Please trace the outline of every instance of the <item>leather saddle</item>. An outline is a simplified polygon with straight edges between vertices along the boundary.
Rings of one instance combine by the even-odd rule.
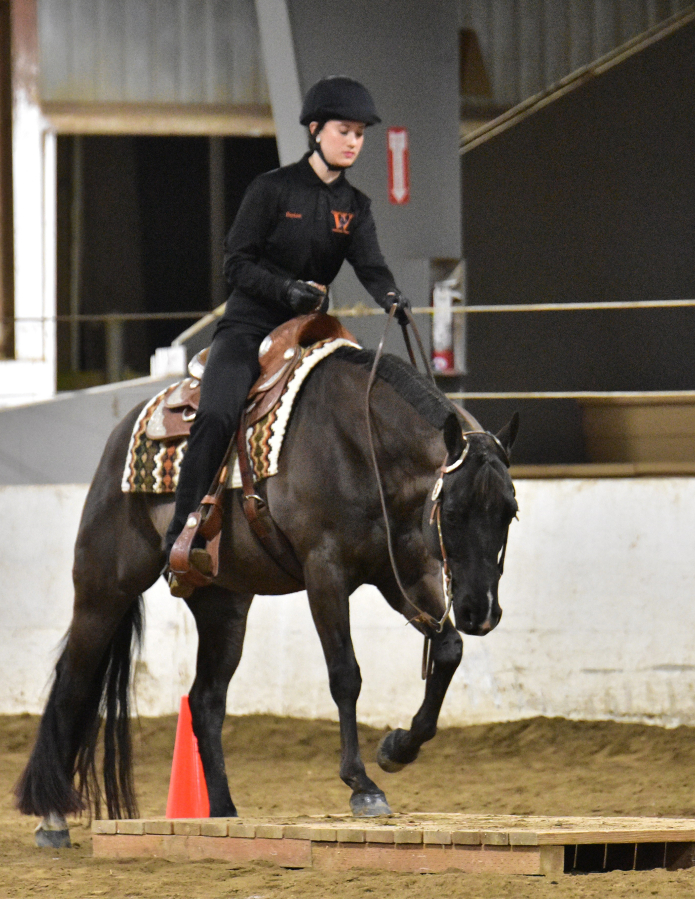
[[[301,360],[303,350],[319,342],[342,338],[356,343],[354,336],[335,318],[324,313],[314,313],[294,318],[278,327],[265,338],[259,349],[261,374],[251,389],[245,407],[243,430],[253,425],[270,412],[279,401],[292,374]],[[176,384],[165,393],[148,421],[146,432],[148,438],[159,441],[178,441],[188,437],[200,403],[200,385],[210,348],[206,347],[191,360],[188,367],[189,377]]]

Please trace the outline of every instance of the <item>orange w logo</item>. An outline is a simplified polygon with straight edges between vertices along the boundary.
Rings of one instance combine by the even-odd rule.
[[[350,234],[349,227],[350,223],[355,214],[352,213],[340,212],[331,210],[334,218],[335,226],[332,230],[337,233],[344,234]]]

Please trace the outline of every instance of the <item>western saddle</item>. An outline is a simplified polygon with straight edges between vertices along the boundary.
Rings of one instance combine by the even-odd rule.
[[[187,597],[194,589],[211,583],[219,569],[219,544],[222,522],[222,507],[230,460],[236,445],[242,482],[243,508],[252,530],[275,562],[302,587],[304,582],[302,568],[286,538],[274,522],[265,502],[255,491],[245,436],[248,428],[257,423],[275,407],[303,356],[303,350],[317,343],[343,338],[357,345],[355,338],[332,316],[322,313],[313,313],[292,319],[269,334],[258,349],[261,373],[250,391],[237,435],[233,438],[213,483],[197,510],[191,513],[170,554],[170,587],[176,581],[176,595]],[[158,441],[182,440],[189,435],[200,402],[200,385],[210,347],[200,351],[189,363],[189,378],[175,385],[162,399],[147,424],[147,436]],[[191,562],[197,558],[194,543],[199,534],[206,541],[205,572]]]

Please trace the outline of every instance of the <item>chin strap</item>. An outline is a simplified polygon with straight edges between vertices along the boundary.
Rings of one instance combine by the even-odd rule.
[[[327,167],[329,171],[340,172],[344,171],[346,167],[342,166],[334,165],[328,162],[324,155],[319,141],[315,141],[315,150],[318,154],[324,163]]]

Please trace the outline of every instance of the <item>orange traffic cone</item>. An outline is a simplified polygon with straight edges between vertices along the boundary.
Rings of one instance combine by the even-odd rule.
[[[194,818],[209,817],[209,801],[206,782],[199,753],[197,740],[193,732],[188,695],[181,697],[179,718],[178,719],[166,813],[166,818]]]

